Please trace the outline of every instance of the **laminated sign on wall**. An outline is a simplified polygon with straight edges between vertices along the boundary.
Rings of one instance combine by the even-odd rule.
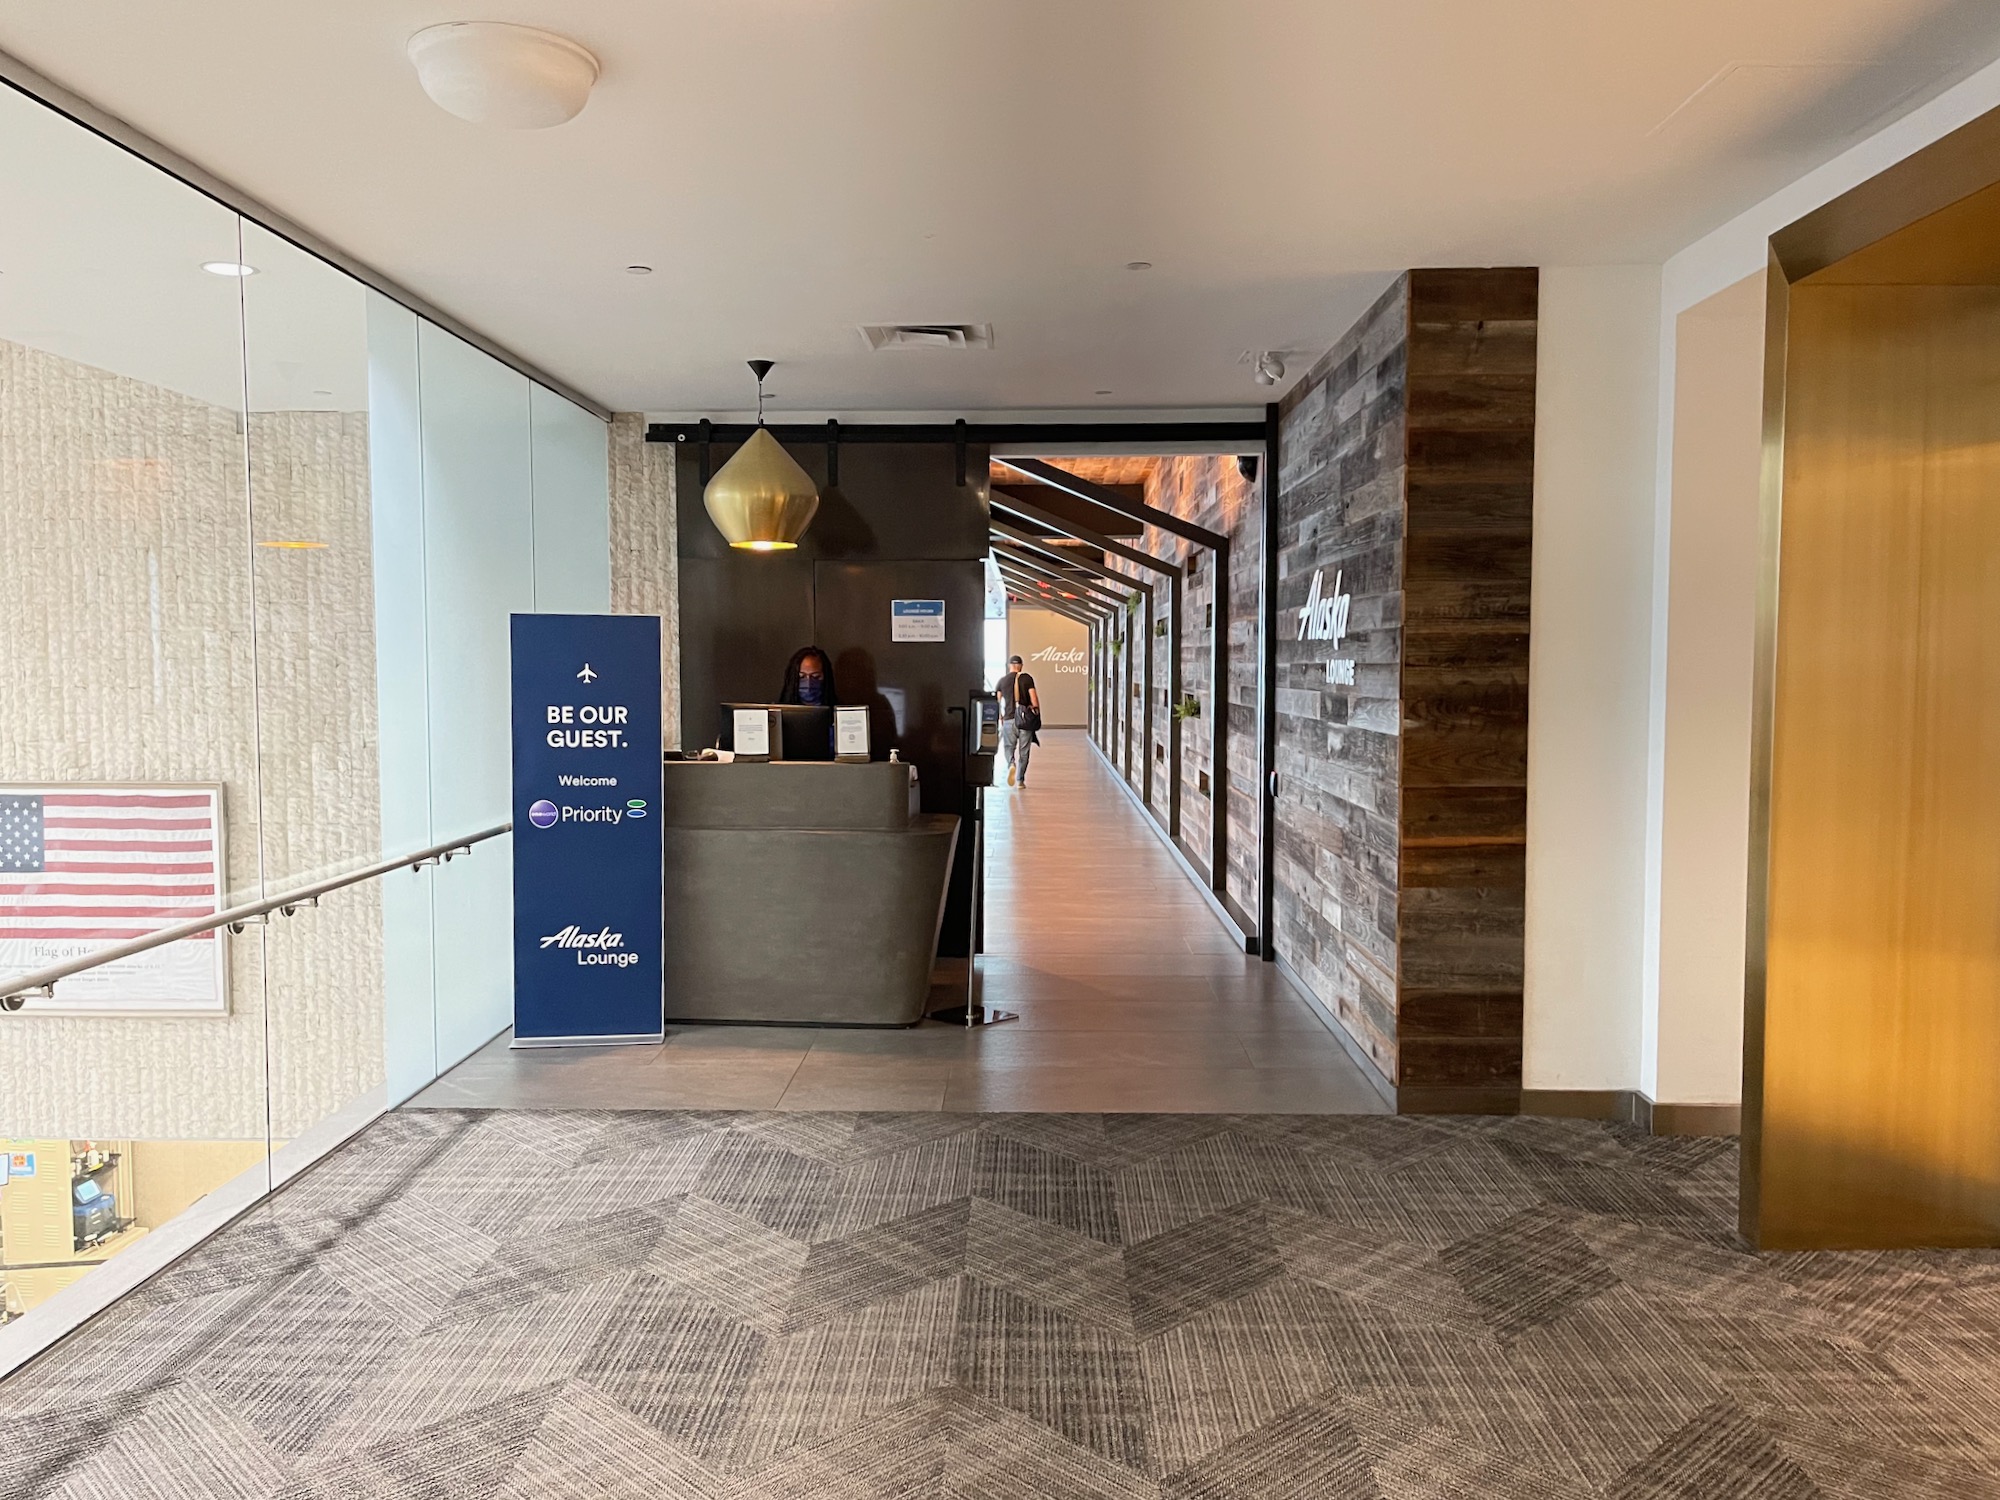
[[[930,600],[899,599],[891,601],[891,642],[945,642],[945,600]]]
[[[659,814],[661,790],[661,622],[657,616],[518,614],[512,617],[515,988],[515,1046],[654,1041],[663,1034],[663,850]]]
[[[74,784],[0,785],[0,980],[12,979],[220,911],[224,869],[223,788],[218,784]],[[220,1014],[227,1011],[227,938],[215,929],[62,979],[53,998],[27,1000],[23,1013],[118,1015]]]

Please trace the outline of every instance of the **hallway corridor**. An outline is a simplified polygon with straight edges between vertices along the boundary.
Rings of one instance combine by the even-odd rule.
[[[1386,1107],[1311,1005],[1267,963],[1245,955],[1079,731],[1046,730],[1026,788],[994,787],[987,792],[987,952],[980,965],[985,1003],[1017,1012],[1020,1020],[976,1031],[932,1021],[908,1030],[672,1025],[663,1046],[511,1050],[504,1034],[413,1100],[415,1107],[1375,1113]]]

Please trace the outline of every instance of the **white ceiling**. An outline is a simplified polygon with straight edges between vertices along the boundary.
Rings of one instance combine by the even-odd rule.
[[[775,409],[820,412],[1208,408],[1264,401],[1239,355],[1266,346],[1300,351],[1295,376],[1400,268],[1412,265],[1655,261],[2000,52],[2000,5],[1982,0],[609,0],[584,7],[550,0],[352,0],[312,5],[240,0],[12,0],[0,10],[0,45],[612,407],[667,412],[738,411],[748,398],[747,356],[776,358]],[[603,82],[579,119],[548,132],[490,132],[445,115],[421,95],[402,49],[416,29],[461,18],[521,21],[572,34],[603,59]],[[855,325],[891,321],[991,322],[991,351],[868,353]]]

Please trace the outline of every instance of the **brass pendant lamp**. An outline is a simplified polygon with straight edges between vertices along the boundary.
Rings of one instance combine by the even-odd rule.
[[[712,522],[732,548],[761,552],[795,549],[809,527],[819,506],[819,490],[810,476],[763,426],[763,381],[774,363],[766,359],[747,362],[758,383],[758,422],[752,435],[710,480],[703,494],[704,505]]]

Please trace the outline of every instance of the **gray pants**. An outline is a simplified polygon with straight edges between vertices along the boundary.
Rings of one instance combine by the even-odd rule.
[[[1025,780],[1034,743],[1030,736],[1018,732],[1016,718],[1009,716],[1001,720],[1001,754],[1002,764],[1013,768],[1019,781]]]

